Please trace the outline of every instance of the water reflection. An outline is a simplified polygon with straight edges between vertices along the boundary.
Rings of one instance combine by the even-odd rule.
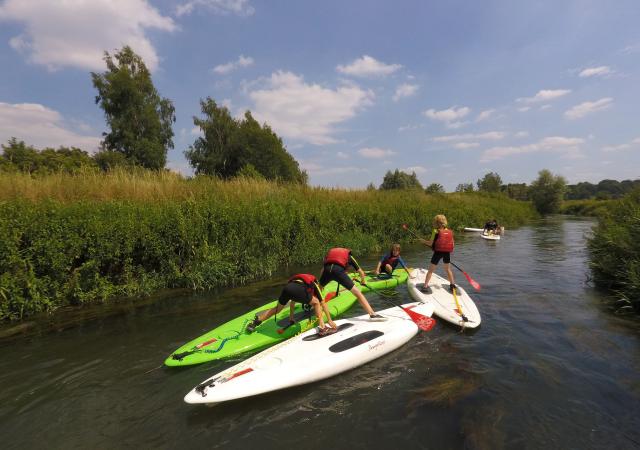
[[[289,268],[270,280],[248,286],[194,295],[170,296],[71,328],[63,325],[60,332],[0,343],[0,430],[4,448],[52,447],[57,448],[118,448],[122,447],[187,448],[242,448],[259,446],[264,449],[298,446],[310,449],[331,447],[370,448],[504,449],[521,448],[637,448],[640,441],[640,320],[613,316],[601,304],[602,296],[585,283],[588,272],[584,240],[593,222],[555,217],[510,232],[498,243],[488,243],[474,235],[458,237],[454,259],[482,284],[482,291],[471,292],[483,316],[483,326],[473,335],[441,325],[420,335],[395,352],[362,367],[329,380],[209,408],[192,407],[181,402],[186,392],[211,374],[238,362],[241,358],[178,370],[157,367],[171,351],[190,339],[276,296],[288,272],[317,271],[315,266]],[[405,245],[402,256],[413,266],[425,265],[428,255],[424,247]],[[376,309],[387,305],[373,293],[368,297]],[[398,300],[410,300],[405,286],[398,288]],[[361,261],[367,268],[376,264],[377,254]]]

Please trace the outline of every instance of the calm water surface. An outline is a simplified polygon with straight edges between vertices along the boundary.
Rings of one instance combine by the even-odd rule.
[[[181,398],[196,384],[240,359],[175,370],[157,366],[179,345],[277,295],[287,274],[249,286],[193,296],[172,296],[118,315],[94,320],[77,327],[35,337],[0,342],[0,435],[2,448],[225,448],[262,449],[303,448],[547,449],[640,448],[640,321],[615,316],[601,306],[601,295],[586,283],[588,272],[584,241],[593,223],[588,220],[553,218],[508,233],[501,242],[486,242],[476,235],[458,236],[455,258],[484,287],[474,297],[484,319],[481,328],[472,334],[462,334],[440,323],[430,333],[421,333],[401,349],[363,367],[322,382],[209,408],[186,405]],[[413,266],[424,265],[428,253],[418,246],[404,249],[403,256]],[[379,310],[387,306],[373,293],[367,297]],[[398,288],[400,299],[410,301],[405,286]],[[375,255],[362,259],[366,266],[374,266]],[[472,291],[458,272],[458,282]],[[316,267],[291,268],[316,272]],[[356,305],[350,315],[362,314]]]

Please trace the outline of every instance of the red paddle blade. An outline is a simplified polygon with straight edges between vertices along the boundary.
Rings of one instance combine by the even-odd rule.
[[[335,291],[332,291],[325,296],[324,301],[325,302],[327,302],[336,297],[336,295],[337,295]]]
[[[430,331],[434,327],[436,323],[435,319],[422,315],[406,308],[402,308],[409,316],[412,320],[421,330],[426,331]]]
[[[479,291],[481,289],[481,285],[473,279],[465,272],[463,272],[468,281],[472,286],[475,289]]]
[[[407,225],[403,223],[402,226],[402,227],[404,230],[408,230],[408,226]]]

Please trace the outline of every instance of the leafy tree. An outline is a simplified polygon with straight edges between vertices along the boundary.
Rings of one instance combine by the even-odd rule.
[[[94,100],[104,111],[107,123],[112,131],[103,134],[104,138],[103,145],[107,150],[121,153],[133,164],[152,169],[164,168],[168,149],[173,148],[173,135],[172,125],[175,121],[175,110],[171,101],[160,96],[153,84],[149,71],[141,58],[128,46],[126,46],[112,56],[106,51],[104,58],[108,69],[103,74],[91,73],[93,84],[99,93]]]
[[[366,190],[369,191],[373,191],[377,190],[377,189],[374,184],[374,183],[371,182],[367,185]]]
[[[425,192],[431,194],[433,194],[444,193],[445,191],[444,187],[441,184],[437,183],[431,183],[430,185],[425,188]]]
[[[501,189],[504,193],[506,193],[508,197],[516,200],[525,201],[529,200],[529,189],[526,183],[511,183],[502,186]]]
[[[197,138],[184,154],[197,174],[207,174],[228,178],[236,176],[241,170],[249,164],[264,178],[272,180],[278,179],[306,184],[308,177],[306,172],[300,170],[298,163],[286,150],[280,137],[276,135],[268,125],[261,126],[247,110],[243,120],[234,119],[226,107],[219,107],[213,99],[200,100],[203,118],[194,117],[194,124],[202,130],[202,136]]]
[[[118,167],[132,166],[133,165],[131,161],[127,159],[125,155],[121,152],[104,149],[94,155],[94,160],[100,169],[104,171],[108,171]]]
[[[544,214],[557,212],[560,208],[566,187],[566,180],[561,176],[555,176],[548,170],[544,169],[539,172],[537,179],[532,182],[529,190],[529,194],[535,207],[540,213]]]
[[[236,136],[238,125],[226,107],[218,107],[215,101],[209,98],[200,101],[203,118],[193,117],[194,124],[200,128],[202,136],[197,138],[184,154],[197,174],[217,175],[226,178],[234,176],[246,161],[237,153]]]
[[[251,164],[246,164],[237,172],[236,177],[243,178],[256,179],[260,179],[265,180],[264,176]]]
[[[401,189],[422,189],[422,186],[418,180],[415,172],[408,174],[397,169],[393,172],[389,171],[386,173],[380,186],[380,190]]]
[[[455,190],[455,192],[473,192],[474,190],[473,183],[461,183],[459,184],[458,184]]]
[[[477,184],[478,190],[481,191],[496,193],[499,192],[502,184],[501,178],[498,173],[494,172],[488,172],[482,179],[478,179]]]
[[[41,151],[20,141],[15,138],[11,138],[6,145],[2,145],[3,153],[1,159],[2,171],[19,171],[34,174],[40,174],[61,171],[71,173],[75,172],[84,167],[95,167],[95,163],[87,152],[74,147],[61,147],[58,149],[46,148]]]
[[[7,166],[11,165],[17,170],[28,173],[32,173],[36,171],[40,165],[40,156],[38,152],[34,147],[26,145],[24,141],[18,141],[14,136],[8,141],[7,145],[2,144],[3,154],[3,158],[6,162]]]

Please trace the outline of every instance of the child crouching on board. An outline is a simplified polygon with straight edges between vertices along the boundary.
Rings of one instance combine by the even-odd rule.
[[[379,275],[383,271],[391,276],[399,263],[411,278],[411,275],[408,270],[404,261],[400,255],[400,244],[394,243],[391,247],[389,252],[383,256],[377,265],[374,271],[375,275]]]

